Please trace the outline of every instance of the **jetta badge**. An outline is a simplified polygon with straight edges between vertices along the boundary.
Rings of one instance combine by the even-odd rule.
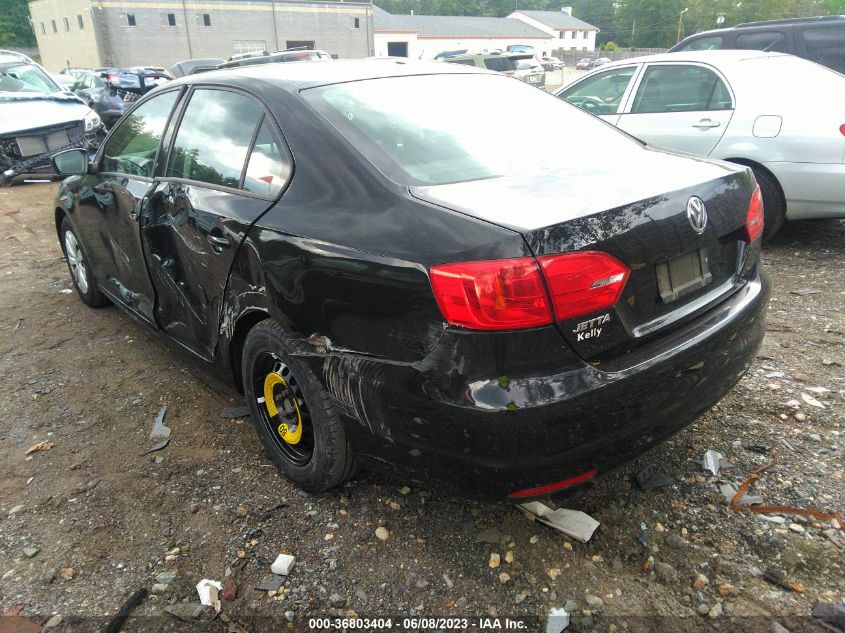
[[[702,199],[696,196],[692,196],[688,201],[687,206],[687,218],[693,230],[698,234],[702,234],[706,228],[707,222],[707,211],[704,203]]]

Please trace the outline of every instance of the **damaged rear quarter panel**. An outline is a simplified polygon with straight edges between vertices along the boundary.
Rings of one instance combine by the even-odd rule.
[[[239,319],[258,309],[269,314],[303,342],[303,352],[318,379],[325,385],[342,413],[374,431],[382,419],[378,374],[391,365],[409,365],[424,359],[443,334],[446,327],[430,286],[428,268],[435,263],[525,256],[531,254],[519,233],[413,198],[407,189],[386,179],[315,112],[301,102],[300,96],[281,90],[266,97],[294,156],[294,176],[285,194],[254,224],[238,253],[227,288],[223,324],[225,345],[232,339]],[[366,359],[366,372],[355,359]]]

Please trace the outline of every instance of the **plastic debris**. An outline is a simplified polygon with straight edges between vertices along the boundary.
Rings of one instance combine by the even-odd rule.
[[[44,440],[34,445],[27,449],[25,455],[29,455],[36,452],[42,452],[50,450],[56,445],[52,442]]]
[[[556,608],[552,607],[549,612],[545,631],[548,633],[560,633],[566,629],[570,622],[570,614],[563,608]]]
[[[757,453],[762,455],[766,455],[769,449],[765,445],[753,444],[744,446],[744,449],[748,451]]]
[[[802,392],[801,395],[802,400],[809,405],[818,408],[825,408],[825,405],[815,398],[804,392]]]
[[[636,474],[636,481],[638,486],[642,491],[649,492],[659,490],[671,486],[673,482],[672,478],[667,475],[664,472],[647,467]]]
[[[255,586],[254,589],[258,591],[278,591],[284,582],[284,576],[275,574],[274,574],[263,580],[261,584]]]
[[[724,498],[726,504],[730,505],[737,494],[737,488],[731,483],[720,485],[720,491]],[[749,494],[745,493],[739,500],[738,504],[742,506],[755,505],[763,504],[763,499],[760,495]]]
[[[246,417],[250,415],[249,407],[245,405],[232,405],[234,406],[225,407],[221,412],[221,417],[225,419],[238,419]]]
[[[711,449],[706,452],[703,459],[702,464],[705,469],[710,471],[715,476],[719,474],[721,459],[723,458],[722,454],[717,451]]]
[[[588,542],[600,523],[584,512],[560,508],[554,510],[542,503],[536,502],[521,504],[521,508],[536,516],[538,521],[584,543]]]
[[[845,549],[845,535],[843,535],[842,531],[835,528],[829,528],[822,533],[836,546],[841,549]]]
[[[171,434],[171,429],[164,424],[164,417],[167,409],[166,405],[161,407],[154,421],[154,424],[150,434],[149,439],[154,440],[160,440],[169,438]]]
[[[784,571],[777,568],[770,567],[763,573],[763,579],[770,583],[785,589],[798,593],[804,593],[804,588],[800,583],[794,582],[788,580]]]
[[[171,429],[164,424],[164,418],[167,407],[162,405],[155,419],[150,435],[150,440],[159,440],[154,446],[139,455],[144,456],[154,452],[160,451],[168,446],[170,441]]]
[[[145,587],[134,592],[126,601],[122,606],[116,615],[112,618],[104,629],[105,633],[116,633],[120,630],[132,611],[147,597],[148,591]]]
[[[287,554],[279,554],[278,556],[271,566],[271,571],[273,574],[285,576],[288,574],[295,564],[295,557]]]
[[[201,605],[206,606],[210,606],[214,608],[215,612],[219,613],[221,609],[221,603],[219,598],[219,594],[222,590],[222,585],[220,582],[208,579],[202,579],[196,586]]]

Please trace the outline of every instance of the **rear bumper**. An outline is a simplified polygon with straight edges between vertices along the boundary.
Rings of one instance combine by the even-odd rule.
[[[442,483],[459,493],[478,498],[501,499],[516,491],[544,486],[595,469],[600,473],[631,460],[685,427],[721,398],[747,371],[763,338],[770,281],[761,273],[715,308],[637,353],[630,365],[607,373],[576,358],[553,327],[521,332],[481,334],[448,329],[428,357],[413,365],[380,362],[370,358],[335,355],[313,360],[314,371],[323,378],[347,424],[347,434],[363,463],[407,480]]]
[[[793,220],[808,219],[841,218],[845,217],[845,164],[771,162],[762,164],[773,173],[783,188],[787,203],[787,218]]]

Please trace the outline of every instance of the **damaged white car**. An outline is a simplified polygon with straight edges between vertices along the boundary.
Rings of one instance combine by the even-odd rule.
[[[95,151],[104,136],[104,130],[99,116],[76,96],[61,89],[43,68],[24,55],[11,51],[0,50],[0,184],[5,184],[21,178],[53,176],[54,171],[49,158],[63,149],[78,148]]]

